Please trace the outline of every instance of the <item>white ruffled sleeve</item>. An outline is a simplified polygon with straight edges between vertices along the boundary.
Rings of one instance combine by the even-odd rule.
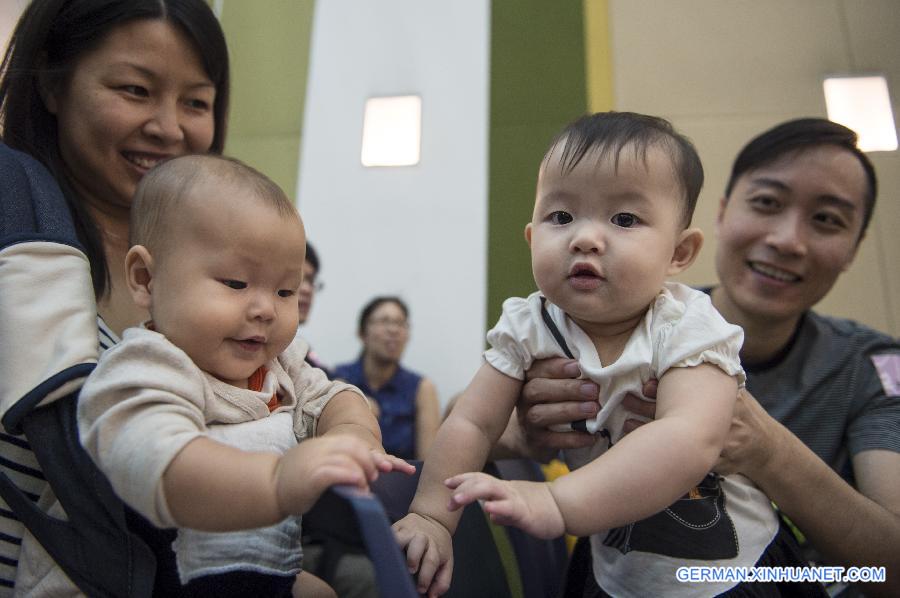
[[[654,362],[651,368],[659,378],[671,367],[690,367],[706,363],[717,366],[727,374],[736,378],[740,386],[744,385],[746,377],[740,362],[739,352],[743,341],[743,330],[738,326],[728,323],[713,306],[707,294],[678,283],[667,283],[662,293],[658,296],[654,305],[655,314],[651,326],[651,335],[654,345]]]
[[[530,368],[533,360],[562,355],[541,317],[541,297],[539,293],[534,293],[527,298],[510,298],[504,301],[500,318],[495,326],[487,334],[487,340],[490,347],[484,354],[485,360],[499,372],[516,379],[523,380],[525,371]]]

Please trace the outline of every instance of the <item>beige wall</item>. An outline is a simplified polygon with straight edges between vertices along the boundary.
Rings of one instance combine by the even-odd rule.
[[[900,2],[893,0],[608,0],[611,55],[615,109],[663,115],[695,141],[706,167],[707,179],[694,222],[707,233],[707,242],[699,260],[682,279],[692,285],[714,282],[714,224],[715,210],[734,157],[741,146],[753,136],[780,121],[803,116],[826,116],[821,80],[826,73],[884,72],[891,88],[895,121],[900,109]],[[880,186],[877,208],[868,234],[853,265],[817,309],[827,313],[851,318],[895,335],[900,335],[900,237],[895,230],[900,221],[900,151],[870,153],[878,173]]]

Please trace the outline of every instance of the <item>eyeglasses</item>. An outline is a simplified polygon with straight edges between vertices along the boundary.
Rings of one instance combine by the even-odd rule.
[[[381,317],[369,321],[369,325],[376,326],[381,328],[396,327],[402,330],[409,330],[409,322],[406,320],[395,319],[393,318]]]

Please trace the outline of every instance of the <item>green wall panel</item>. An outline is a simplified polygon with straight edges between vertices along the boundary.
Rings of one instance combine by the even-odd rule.
[[[293,198],[296,190],[299,153],[309,56],[314,0],[224,0],[221,20],[229,47],[232,71],[232,96],[226,152],[247,162],[270,176]]]
[[[499,317],[502,301],[511,296],[523,296],[535,290],[530,263],[530,254],[522,232],[531,218],[539,162],[551,139],[566,124],[586,111],[585,61],[583,7],[580,1],[547,2],[543,0],[495,0],[492,4],[489,163],[488,252],[488,289],[487,322],[491,327]]]

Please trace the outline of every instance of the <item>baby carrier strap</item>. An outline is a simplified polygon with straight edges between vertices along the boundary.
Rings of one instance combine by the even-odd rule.
[[[89,265],[80,247],[66,202],[50,172],[33,159],[0,143],[0,381],[0,421],[8,434],[24,434],[50,486],[69,518],[65,521],[48,515],[0,469],[0,495],[19,519],[78,587],[89,596],[151,596],[156,563],[151,552],[125,525],[126,508],[80,444],[76,420],[78,388],[95,366],[98,351],[96,315]]]
[[[23,418],[22,427],[49,484],[67,515],[68,520],[62,520],[47,514],[31,500],[4,474],[0,473],[0,495],[47,552],[77,586],[89,596],[108,597],[148,597],[152,595],[156,563],[153,554],[145,544],[128,530],[125,518],[125,506],[80,444],[76,420],[77,391],[66,397],[34,410]]]

